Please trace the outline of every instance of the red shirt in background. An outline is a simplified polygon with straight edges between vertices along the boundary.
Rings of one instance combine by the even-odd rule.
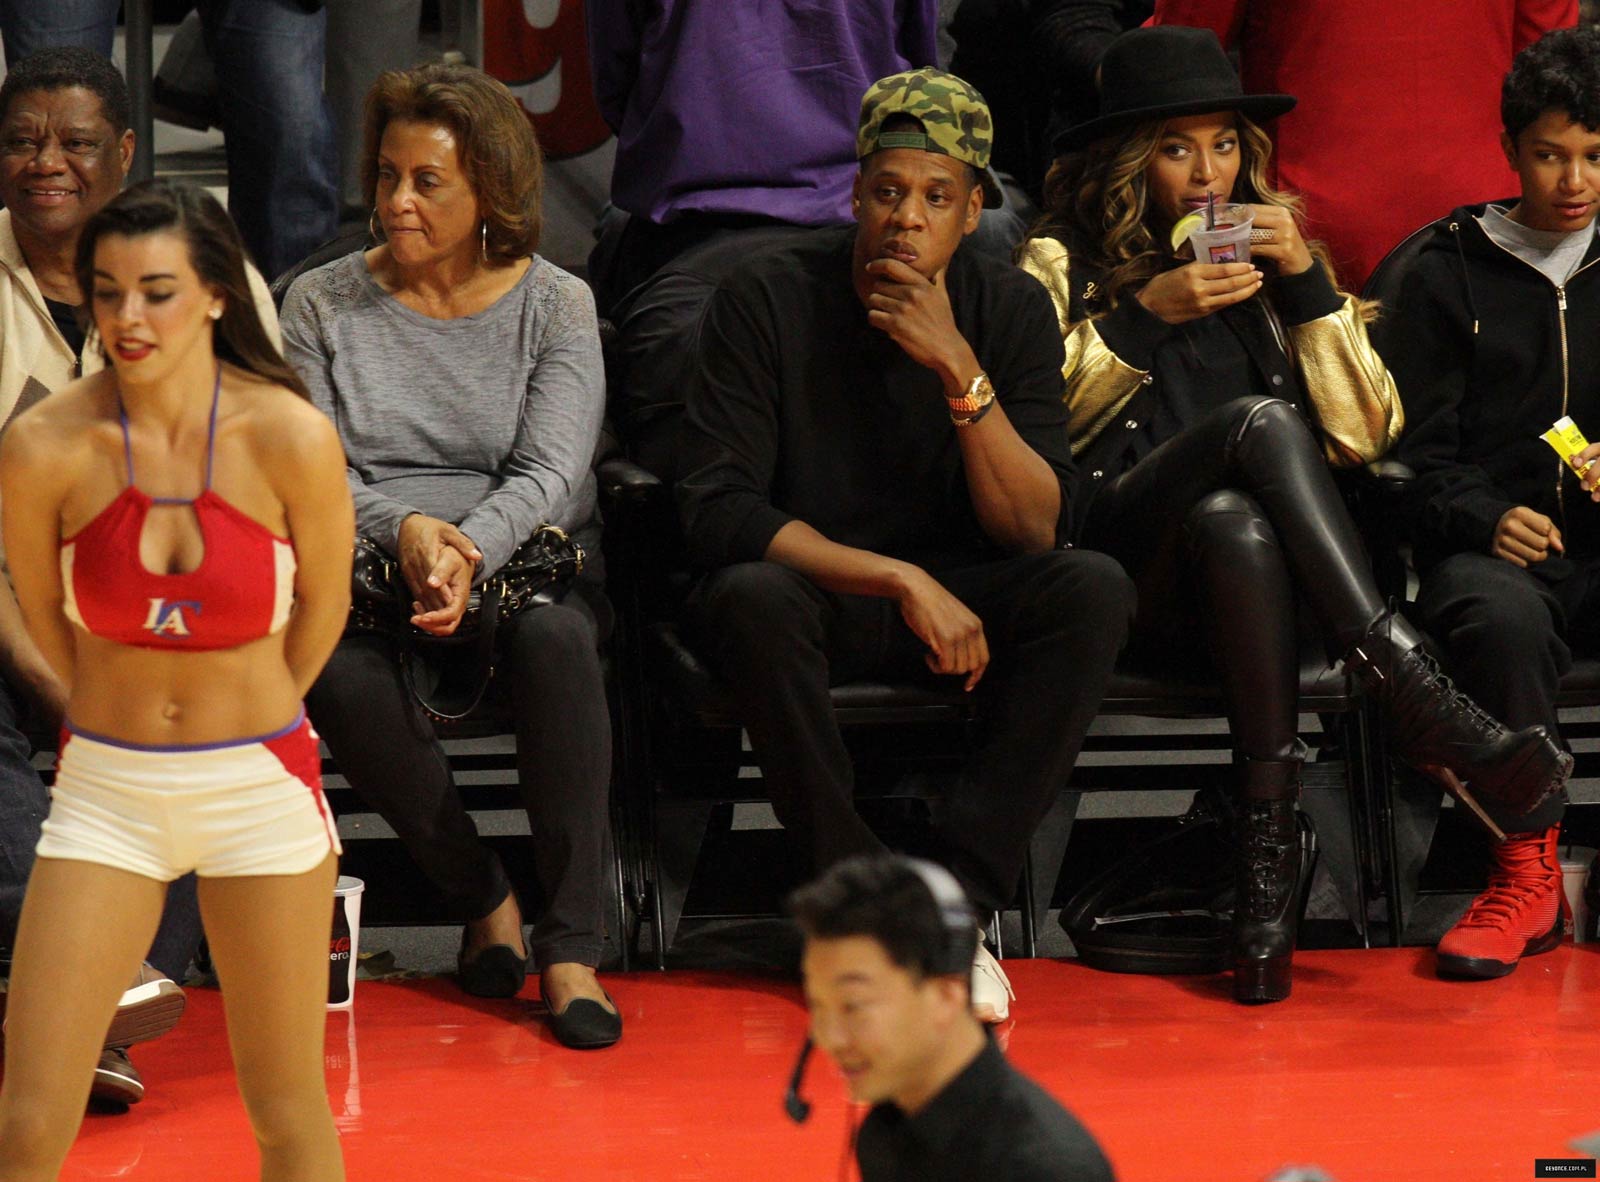
[[[1245,93],[1286,93],[1298,97],[1297,108],[1275,121],[1274,182],[1304,197],[1309,236],[1324,241],[1332,254],[1342,289],[1357,291],[1387,251],[1415,229],[1461,204],[1514,196],[1518,184],[1500,149],[1499,88],[1515,54],[1552,29],[1576,24],[1577,0],[1160,0],[1151,23],[1213,28],[1227,50],[1238,50]]]

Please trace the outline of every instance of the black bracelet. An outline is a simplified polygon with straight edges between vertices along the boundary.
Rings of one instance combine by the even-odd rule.
[[[970,427],[982,419],[997,403],[999,399],[992,399],[969,417],[963,418],[952,415],[951,420],[953,424],[959,428]]]

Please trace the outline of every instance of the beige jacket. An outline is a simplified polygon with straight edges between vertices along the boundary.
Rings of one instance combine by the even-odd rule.
[[[92,327],[80,358],[74,354],[55,324],[36,281],[28,267],[14,233],[10,210],[0,210],[0,430],[19,414],[45,396],[76,378],[104,369],[105,361]],[[259,317],[275,347],[282,349],[275,307],[266,283],[253,266],[246,266]]]

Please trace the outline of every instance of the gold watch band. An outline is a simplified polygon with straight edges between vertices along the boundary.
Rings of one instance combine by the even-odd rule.
[[[946,399],[952,417],[968,417],[976,414],[995,400],[995,391],[986,373],[980,372],[967,386],[961,398]]]

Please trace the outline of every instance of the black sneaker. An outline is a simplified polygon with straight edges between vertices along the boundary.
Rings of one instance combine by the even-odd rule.
[[[108,1047],[104,1049],[97,1065],[90,1093],[91,1103],[111,1111],[125,1111],[127,1107],[143,1099],[145,1090],[142,1080],[132,1064],[125,1049]]]

